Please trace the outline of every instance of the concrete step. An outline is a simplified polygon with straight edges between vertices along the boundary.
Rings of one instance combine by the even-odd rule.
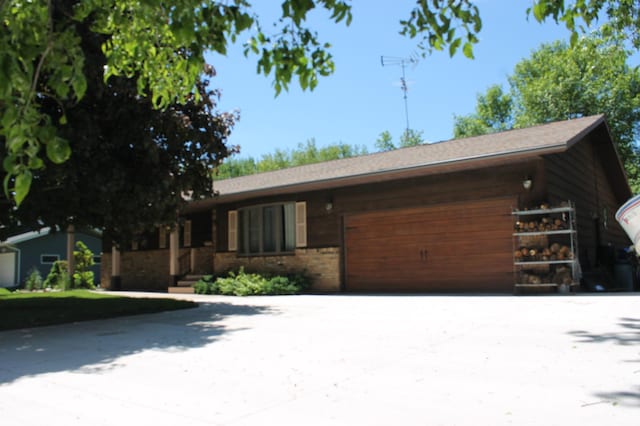
[[[179,294],[192,294],[195,292],[194,291],[193,287],[182,287],[174,286],[168,288],[168,293]]]
[[[177,282],[175,286],[169,287],[168,292],[171,293],[185,293],[189,294],[194,292],[193,289],[193,285],[198,281],[205,275],[191,274],[186,276]]]
[[[205,276],[202,274],[187,274],[183,279],[183,281],[191,281],[196,282],[203,278]]]

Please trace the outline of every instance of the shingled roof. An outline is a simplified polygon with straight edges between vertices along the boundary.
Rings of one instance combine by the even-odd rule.
[[[521,161],[540,156],[564,152],[599,127],[608,135],[608,128],[603,114],[575,119],[485,135],[426,144],[412,147],[296,167],[234,178],[215,181],[214,188],[219,194],[216,198],[193,201],[187,211],[195,211],[217,204],[242,200],[254,197],[286,194],[404,178],[493,166]],[[621,197],[630,192],[622,164],[609,136],[610,149],[606,159],[614,180],[622,186]]]
[[[385,152],[301,166],[275,171],[216,181],[213,186],[220,195],[210,202],[219,203],[259,196],[336,187],[361,183],[376,182],[404,177],[483,167],[521,160],[541,155],[562,152],[566,150],[600,125],[607,126],[603,115],[592,116],[485,135],[432,143]]]

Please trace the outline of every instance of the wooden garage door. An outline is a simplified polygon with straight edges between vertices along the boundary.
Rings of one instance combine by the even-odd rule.
[[[512,199],[494,199],[391,211],[364,213],[345,217],[345,258],[346,290],[351,291],[510,291],[512,287],[512,220],[511,213]]]

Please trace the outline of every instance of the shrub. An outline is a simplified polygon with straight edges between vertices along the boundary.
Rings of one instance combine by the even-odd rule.
[[[294,274],[286,276],[269,276],[268,274],[248,273],[242,268],[237,273],[231,271],[224,277],[219,277],[215,279],[211,276],[204,277],[194,285],[194,292],[200,294],[215,294],[240,296],[259,295],[283,295],[298,294],[308,288],[309,284],[309,278],[303,274]]]
[[[94,259],[93,261],[94,256],[93,252],[81,241],[76,241],[76,248],[78,249],[73,252],[75,264],[75,270],[73,276],[73,287],[78,288],[95,289],[94,280],[94,273],[89,268],[95,264]]]
[[[218,294],[218,288],[214,278],[212,275],[207,275],[202,277],[199,281],[194,284],[194,292],[197,294]]]
[[[31,268],[25,281],[25,289],[29,291],[39,290],[43,288],[43,279],[40,272],[36,267]]]
[[[56,288],[64,290],[68,290],[70,287],[70,282],[68,274],[68,266],[66,260],[59,260],[54,262],[49,273],[46,278],[44,282],[44,287],[49,288]]]

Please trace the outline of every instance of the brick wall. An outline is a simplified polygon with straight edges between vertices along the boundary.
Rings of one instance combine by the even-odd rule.
[[[169,249],[130,251],[121,254],[121,290],[146,290],[153,291],[166,290],[170,282],[169,267]],[[111,253],[102,253],[102,262],[101,285],[105,288],[109,288],[111,280]]]
[[[263,272],[282,274],[305,271],[312,279],[312,290],[322,292],[340,291],[340,247],[334,247],[314,249],[296,249],[295,254],[291,255],[240,257],[234,252],[215,253],[214,268],[218,273],[237,269],[242,266],[248,271]]]
[[[155,291],[166,290],[171,283],[169,264],[169,250],[165,249],[153,250],[129,251],[121,254],[121,290],[146,290]],[[213,272],[212,265],[213,247],[209,246],[191,249],[187,248],[180,249],[180,256],[191,251],[194,261],[194,274],[205,274]],[[101,284],[102,288],[109,288],[111,281],[111,253],[102,253]]]

